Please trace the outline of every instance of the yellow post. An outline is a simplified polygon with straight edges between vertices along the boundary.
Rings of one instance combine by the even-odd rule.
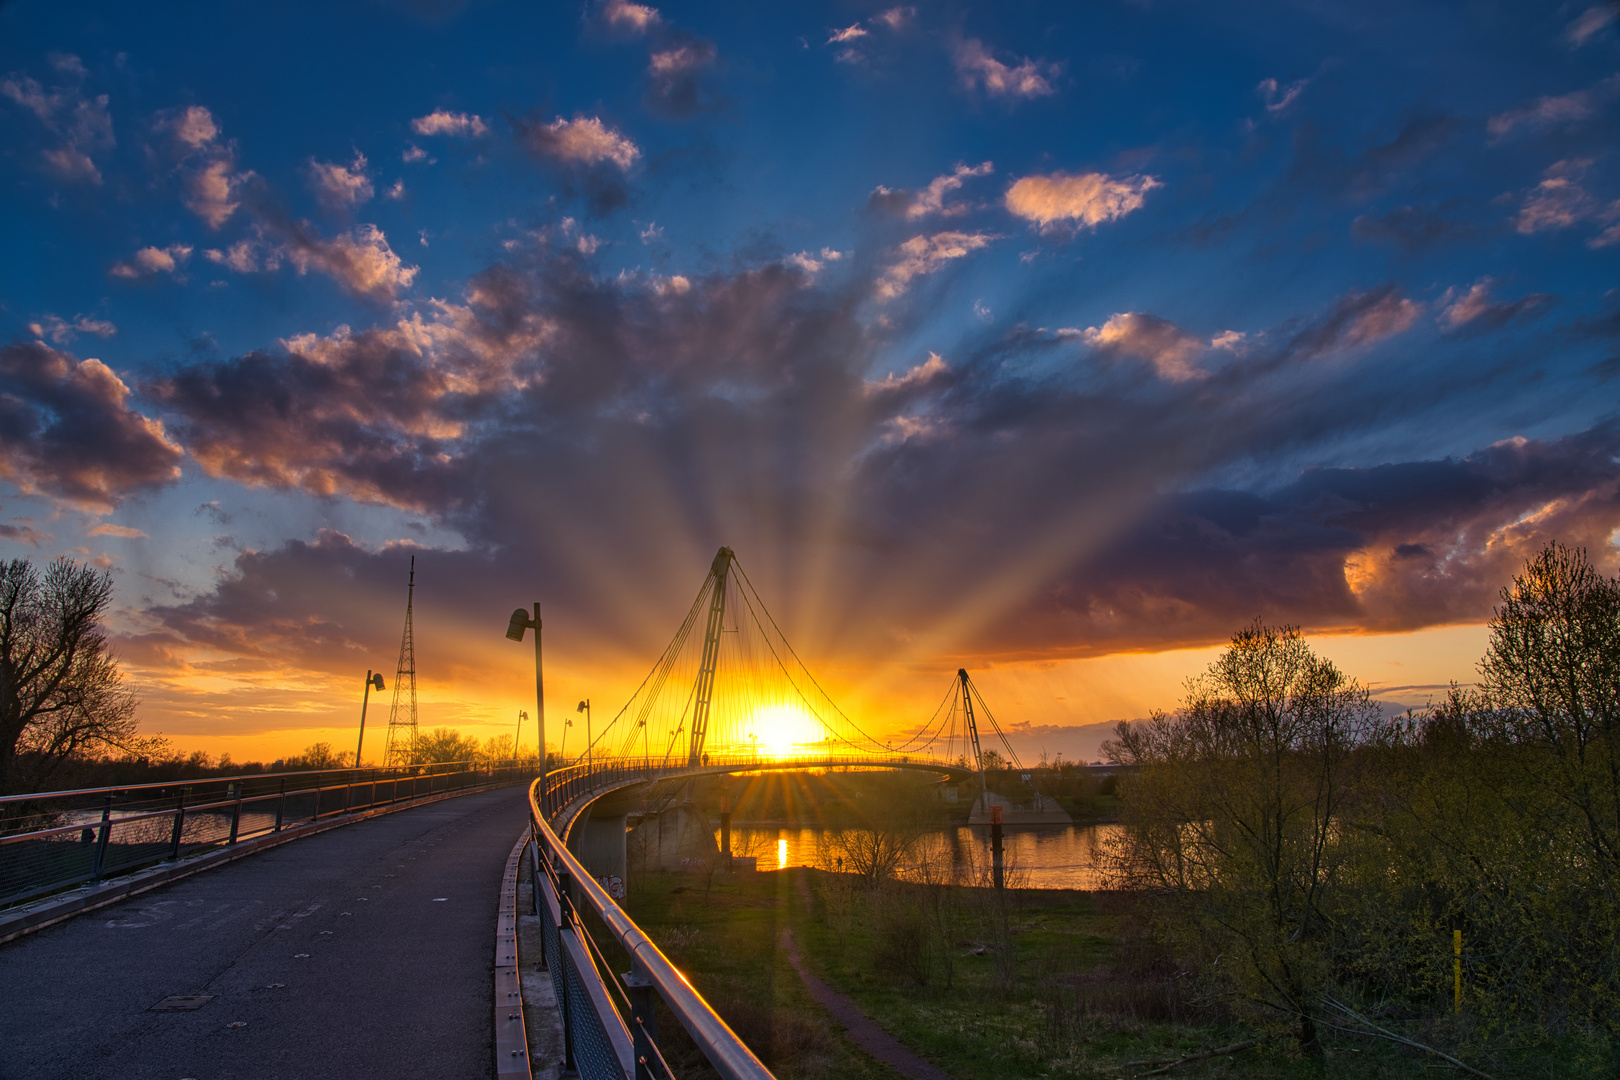
[[[1462,990],[1462,931],[1458,928],[1454,933],[1454,1010],[1460,1014]]]

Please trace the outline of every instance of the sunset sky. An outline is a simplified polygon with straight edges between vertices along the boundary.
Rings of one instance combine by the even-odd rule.
[[[647,672],[691,605],[717,547],[731,546],[783,631],[841,705],[876,731],[916,726],[965,665],[1024,751],[1091,755],[1099,724],[1168,707],[1234,630],[1257,617],[1304,626],[1317,646],[1393,705],[1418,705],[1474,673],[1496,590],[1549,538],[1583,546],[1612,573],[1620,537],[1620,12],[1614,4],[1341,0],[1288,3],[679,4],[396,1],[135,6],[10,0],[0,18],[0,557],[88,559],[111,570],[117,588],[113,635],[150,733],[237,758],[278,756],[322,738],[350,747],[366,669],[394,673],[412,553],[423,722],[495,735],[533,704],[531,652],[502,637],[511,608],[542,601],[552,724],[581,697],[611,716]]]

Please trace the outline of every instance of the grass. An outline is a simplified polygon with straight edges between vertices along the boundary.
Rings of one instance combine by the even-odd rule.
[[[771,1069],[785,1080],[818,1080],[823,1077],[888,1078],[899,1075],[846,1041],[837,1022],[812,1000],[779,945],[783,928],[790,928],[810,966],[901,1042],[961,1080],[1134,1077],[1152,1068],[1136,1062],[1168,1060],[1253,1038],[1254,1031],[1187,1006],[1175,970],[1135,932],[1126,898],[1075,891],[1029,890],[1013,892],[1004,922],[984,891],[954,890],[950,908],[952,970],[947,984],[940,951],[925,965],[916,964],[917,940],[906,937],[906,897],[886,914],[880,905],[858,897],[853,917],[838,918],[838,875],[793,870],[717,876],[706,898],[701,875],[647,874],[634,883],[627,909]],[[1323,1059],[1301,1059],[1285,1037],[1235,1055],[1183,1065],[1169,1075],[1179,1078],[1252,1077],[1258,1080],[1411,1080],[1434,1077],[1439,1059],[1383,1041],[1329,1034]],[[1581,1064],[1581,1048],[1570,1044],[1486,1069],[1500,1078],[1601,1075]],[[671,1060],[683,1078],[707,1072],[697,1050],[676,1037]],[[659,1030],[675,1031],[674,1021],[665,1016]]]

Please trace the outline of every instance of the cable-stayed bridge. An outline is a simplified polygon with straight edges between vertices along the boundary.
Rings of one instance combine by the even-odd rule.
[[[511,798],[518,770],[474,763],[248,777],[0,798],[0,944],[0,985],[24,986],[30,971],[55,971],[51,993],[17,1000],[0,1013],[0,1074],[8,1077],[170,1075],[340,1076],[367,1072],[483,1076],[509,1077],[550,1076],[557,1065],[594,1080],[675,1077],[661,1056],[653,1000],[660,997],[721,1077],[760,1080],[772,1075],[617,904],[610,885],[627,872],[625,838],[633,822],[673,816],[677,851],[684,835],[714,848],[709,823],[691,802],[692,785],[704,776],[759,771],[870,768],[924,770],[958,782],[979,776],[988,758],[979,725],[986,720],[1013,764],[1015,756],[965,671],[959,671],[935,713],[900,738],[881,740],[841,711],[789,644],[730,549],[721,548],[677,632],[629,701],[564,765],[526,783],[522,801]],[[537,957],[518,949],[519,865],[526,854],[534,871],[527,902],[542,927]],[[614,971],[578,916],[589,907],[634,962],[630,972]],[[519,971],[539,960],[556,1006],[537,1009]],[[430,969],[434,987],[457,986],[452,1004],[419,990]],[[479,909],[495,916],[493,984],[489,979],[488,922]],[[518,808],[528,824],[512,845]]]

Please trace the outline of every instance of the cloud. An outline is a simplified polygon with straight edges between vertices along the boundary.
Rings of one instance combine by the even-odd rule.
[[[1445,330],[1453,332],[1465,329],[1471,332],[1485,331],[1497,329],[1514,320],[1539,315],[1552,303],[1553,299],[1549,294],[1533,293],[1512,302],[1496,303],[1491,295],[1492,278],[1484,277],[1465,291],[1454,287],[1447,290],[1441,300],[1442,310],[1437,320]]]
[[[0,346],[0,475],[24,492],[43,494],[99,511],[111,510],[127,493],[166,485],[178,478],[182,449],[169,439],[162,424],[131,409],[128,387],[98,359],[79,360],[39,342]]]
[[[1111,177],[1101,173],[1070,174],[1058,172],[1044,176],[1030,176],[1019,179],[1008,189],[1004,201],[1009,212],[1034,223],[1043,231],[1068,225],[1089,228],[1120,218],[1142,207],[1147,192],[1164,185],[1152,176]]]
[[[375,224],[362,224],[330,239],[323,238],[304,222],[291,230],[285,249],[286,256],[301,275],[313,269],[331,277],[347,291],[359,297],[379,301],[392,300],[411,285],[418,270],[405,264],[391,248],[384,233]]]
[[[202,105],[159,112],[153,125],[154,130],[168,139],[167,153],[176,164],[183,190],[182,203],[215,231],[223,226],[241,205],[243,192],[256,177],[252,171],[237,172],[237,151],[235,142],[223,139],[222,129],[212,113]]]
[[[1323,317],[1295,335],[1289,343],[1289,355],[1301,359],[1308,359],[1372,345],[1410,330],[1422,313],[1423,305],[1401,296],[1394,285],[1361,291],[1352,290],[1337,302]]]
[[[148,538],[148,534],[136,528],[123,526],[107,523],[100,523],[89,530],[88,535],[93,537],[110,536],[125,539],[141,539]]]
[[[603,0],[599,10],[602,20],[610,29],[634,35],[644,34],[661,26],[663,21],[659,12],[656,8],[624,0]]]
[[[839,44],[851,42],[870,33],[857,22],[845,28],[833,31],[827,40],[827,44]]]
[[[1186,332],[1167,320],[1143,313],[1121,313],[1113,316],[1100,327],[1089,328],[1082,332],[1082,340],[1101,355],[1130,357],[1149,363],[1164,380],[1178,382],[1204,377],[1206,373],[1193,364],[1196,359],[1215,345]],[[1237,338],[1223,337],[1222,346],[1232,346],[1242,338],[1239,334]]]
[[[1277,113],[1284,111],[1298,99],[1311,80],[1307,78],[1298,80],[1286,86],[1281,86],[1277,79],[1268,77],[1257,84],[1256,91],[1261,97],[1268,112]]]
[[[1320,631],[1356,629],[1386,633],[1488,619],[1499,589],[1543,543],[1556,538],[1602,552],[1620,518],[1620,430],[1608,424],[1554,441],[1507,439],[1459,460],[1423,461],[1364,468],[1310,469],[1273,495],[1207,488],[1175,495],[1046,594],[1047,602],[1007,627],[1031,645],[1089,647],[1098,651],[1213,642],[1254,616]]]
[[[448,509],[463,497],[455,451],[470,419],[500,394],[521,390],[530,378],[521,363],[548,335],[548,323],[535,316],[502,312],[502,283],[494,280],[472,290],[466,304],[432,303],[430,318],[416,311],[391,326],[356,333],[343,326],[329,336],[301,335],[284,342],[282,351],[252,353],[233,360],[188,366],[154,383],[151,393],[178,417],[177,428],[191,453],[208,472],[254,486],[294,489],[416,508]]]
[[[109,95],[86,96],[81,87],[88,74],[78,57],[68,54],[51,54],[49,59],[58,73],[67,77],[68,84],[46,88],[32,77],[15,71],[0,81],[0,94],[33,114],[53,142],[40,151],[41,162],[49,174],[64,182],[102,184],[102,176],[92,156],[111,150],[116,144],[109,109]]]
[[[898,32],[908,28],[915,21],[917,7],[908,5],[892,7],[878,13],[871,21],[875,24],[881,25],[891,31]]]
[[[69,322],[54,315],[46,316],[38,322],[29,324],[28,329],[36,338],[48,339],[59,346],[72,342],[80,333],[90,334],[104,339],[117,333],[117,327],[110,321],[81,314]]]
[[[1539,129],[1556,126],[1570,126],[1590,118],[1601,107],[1620,94],[1620,75],[1614,75],[1601,80],[1589,88],[1560,95],[1541,96],[1527,105],[1492,116],[1487,123],[1487,130],[1494,141],[1501,140],[1519,129]]]
[[[168,121],[170,130],[177,141],[193,150],[207,149],[222,134],[209,109],[202,106],[191,106],[172,113]]]
[[[803,271],[808,279],[812,279],[829,263],[841,260],[845,253],[829,247],[824,247],[817,255],[804,250],[788,256],[782,261]]]
[[[891,300],[905,293],[915,278],[934,273],[947,263],[985,247],[998,237],[993,234],[977,232],[944,231],[930,235],[918,235],[902,243],[896,251],[900,258],[886,268],[875,284],[875,295],[881,300]]]
[[[1524,235],[1565,229],[1581,223],[1594,222],[1607,226],[1600,234],[1587,240],[1588,247],[1601,248],[1620,241],[1620,200],[1604,203],[1590,195],[1580,181],[1588,162],[1566,160],[1549,167],[1544,179],[1526,193],[1520,208],[1513,220],[1515,230]]]
[[[344,211],[371,199],[375,193],[372,181],[366,172],[368,162],[364,155],[357,151],[350,166],[320,162],[311,157],[308,164],[310,184],[322,206],[331,211]]]
[[[1448,216],[1446,207],[1405,205],[1381,214],[1372,213],[1356,216],[1349,231],[1357,241],[1390,243],[1410,254],[1475,238],[1480,231],[1474,224]]]
[[[673,116],[686,116],[712,107],[715,103],[713,95],[705,92],[704,79],[715,64],[718,54],[713,42],[684,35],[674,35],[665,46],[650,53],[647,71],[649,83],[647,102],[651,107]]]
[[[1591,6],[1580,15],[1569,23],[1564,34],[1565,39],[1571,48],[1579,48],[1615,21],[1617,13],[1612,3]]]
[[[137,250],[131,260],[115,263],[110,272],[113,276],[131,280],[163,274],[173,275],[188,261],[193,249],[190,245],[175,244],[162,248],[148,246]]]
[[[958,216],[969,209],[967,205],[959,203],[946,207],[945,196],[961,189],[966,180],[992,174],[994,170],[991,162],[986,161],[977,166],[958,164],[952,172],[935,178],[923,189],[917,192],[892,190],[882,186],[875,189],[869,201],[873,207],[909,220],[915,220],[931,215]]]
[[[529,126],[524,130],[528,143],[536,153],[560,163],[590,166],[608,162],[625,171],[629,170],[641,153],[633,141],[603,123],[600,118],[577,115],[572,121],[559,117],[550,124]]]
[[[950,369],[946,361],[937,353],[930,351],[927,360],[912,367],[900,375],[890,373],[881,381],[867,381],[863,383],[863,391],[868,395],[907,393],[931,387],[940,382]]]
[[[444,109],[438,109],[427,115],[411,120],[411,128],[418,136],[445,136],[466,138],[481,137],[489,133],[489,126],[483,118],[473,114],[452,112]]]
[[[427,152],[414,144],[409,144],[406,150],[402,152],[401,160],[406,163],[413,163],[426,160],[432,163],[435,159],[430,158]]]
[[[982,89],[988,97],[1012,100],[1026,100],[1050,95],[1055,92],[1050,80],[1061,71],[1061,66],[1027,58],[1015,58],[1011,65],[997,59],[980,40],[968,38],[957,41],[952,50],[952,58],[961,84],[966,90]]]

